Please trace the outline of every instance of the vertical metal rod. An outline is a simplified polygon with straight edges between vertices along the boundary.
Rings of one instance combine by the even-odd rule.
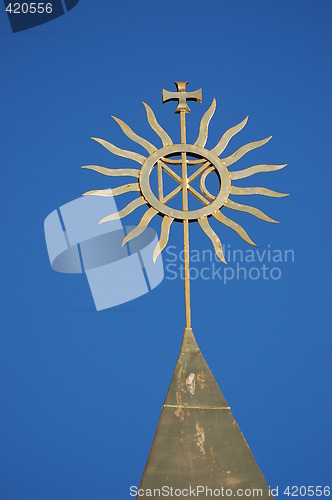
[[[184,266],[185,288],[185,306],[186,328],[191,328],[191,317],[190,294],[190,269],[189,265],[190,261],[189,250],[189,224],[188,219],[184,219],[183,222],[184,246]],[[182,189],[183,207],[183,211],[188,211],[188,186],[187,165],[186,152],[181,153],[182,167]],[[180,110],[180,117],[181,139],[181,144],[186,144],[186,129],[185,116],[186,114],[185,110]]]

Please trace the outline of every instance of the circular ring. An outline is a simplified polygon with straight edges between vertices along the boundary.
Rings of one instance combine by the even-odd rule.
[[[224,163],[216,156],[208,150],[199,146],[190,144],[175,144],[160,149],[151,154],[143,164],[140,173],[139,180],[140,188],[142,195],[150,206],[154,208],[159,212],[170,217],[181,220],[196,220],[205,216],[209,216],[224,205],[229,195],[231,183],[230,175]],[[152,191],[149,180],[152,169],[161,158],[169,155],[184,152],[199,156],[209,161],[214,167],[220,178],[220,191],[214,200],[208,205],[198,209],[185,211],[169,207],[163,203],[156,197]]]

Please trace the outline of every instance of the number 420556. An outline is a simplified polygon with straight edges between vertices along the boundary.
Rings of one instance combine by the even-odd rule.
[[[6,11],[12,14],[34,14],[36,13],[41,14],[45,13],[49,14],[52,13],[52,3],[48,3],[40,2],[39,3],[33,2],[25,3],[9,3],[7,7],[6,6]]]
[[[322,487],[324,486],[287,486],[287,488],[283,491],[284,495],[294,497],[304,497],[309,496],[307,497],[316,496],[326,496],[324,497],[330,496],[330,487],[328,486]]]

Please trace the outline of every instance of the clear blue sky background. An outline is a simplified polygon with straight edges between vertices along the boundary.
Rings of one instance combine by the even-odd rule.
[[[100,500],[129,498],[129,486],[140,481],[181,342],[184,320],[183,281],[165,280],[156,290],[128,304],[97,313],[84,277],[57,274],[50,269],[43,232],[43,221],[51,211],[96,186],[107,187],[107,179],[79,169],[85,163],[120,165],[88,137],[101,136],[125,148],[131,144],[109,117],[112,113],[128,121],[137,132],[153,141],[155,136],[148,126],[141,100],[148,101],[171,136],[178,137],[178,117],[173,114],[174,104],[161,105],[161,88],[173,89],[173,80],[189,80],[191,90],[203,87],[203,105],[192,104],[188,122],[188,141],[196,138],[199,120],[215,96],[218,108],[211,123],[208,147],[213,147],[225,130],[250,115],[248,125],[227,149],[231,153],[243,143],[273,135],[272,142],[243,159],[241,167],[262,163],[289,163],[285,170],[255,178],[255,183],[292,193],[288,199],[256,199],[253,203],[282,222],[278,227],[240,213],[233,217],[244,225],[261,248],[294,249],[296,262],[281,264],[281,280],[244,280],[223,284],[220,280],[194,281],[192,288],[193,328],[198,342],[269,484],[282,489],[288,485],[327,485],[331,479],[331,348],[329,314],[330,299],[331,195],[331,23],[332,5],[330,1],[166,1],[82,1],[69,13],[45,25],[13,35],[3,6],[0,15],[1,57],[1,286],[0,499],[5,500]],[[225,243],[244,250],[247,246],[230,230],[214,225]],[[210,243],[197,227],[192,229],[192,248],[210,248]],[[180,226],[173,229],[170,244],[182,247]],[[127,218],[130,225],[138,222],[138,212]],[[159,220],[152,225],[159,230]]]

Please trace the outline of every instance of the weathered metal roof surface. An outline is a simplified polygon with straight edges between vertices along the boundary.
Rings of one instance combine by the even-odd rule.
[[[260,498],[274,498],[269,493],[269,488],[208,366],[201,353],[191,329],[187,328],[184,333],[183,341],[180,353],[163,407],[155,436],[141,482],[140,488],[145,490],[145,495],[138,498],[151,498],[151,490],[160,489],[165,486],[184,491],[184,495],[176,498],[188,498],[186,488],[202,486],[212,489],[231,489],[235,497],[237,489],[263,489]],[[207,495],[200,493],[199,498],[213,498],[221,495],[211,496],[207,491]],[[157,492],[152,498],[162,498]]]

